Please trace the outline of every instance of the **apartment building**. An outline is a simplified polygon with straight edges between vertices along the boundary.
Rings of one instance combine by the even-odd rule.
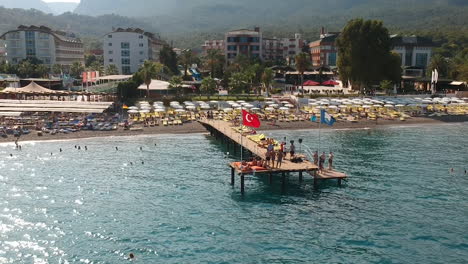
[[[327,66],[332,68],[337,66],[337,48],[335,43],[337,38],[340,34],[337,32],[333,32],[327,33],[322,26],[320,37],[320,39],[309,43],[309,48],[312,61],[312,66],[317,67],[323,66]]]
[[[244,29],[235,30],[227,32],[224,40],[206,40],[202,47],[205,56],[209,50],[218,50],[225,55],[227,63],[228,62],[233,60],[240,54],[250,57],[273,61],[282,60],[286,60],[293,63],[296,55],[301,52],[304,44],[301,34],[295,34],[294,38],[271,38],[265,37],[258,26],[254,30]]]
[[[4,44],[5,52],[5,59],[7,63],[16,64],[27,58],[37,58],[44,64],[48,66],[55,64],[59,64],[66,67],[71,66],[74,62],[78,62],[84,64],[84,50],[82,41],[73,34],[62,31],[53,30],[45,26],[23,26],[23,25],[14,30],[9,31],[0,36]]]
[[[164,43],[157,35],[145,31],[141,29],[128,28],[126,29],[119,28],[105,35],[103,39],[104,61],[104,65],[107,67],[112,64],[116,66],[120,74],[132,74],[138,71],[138,70],[145,60],[149,60],[159,62],[159,55]]]

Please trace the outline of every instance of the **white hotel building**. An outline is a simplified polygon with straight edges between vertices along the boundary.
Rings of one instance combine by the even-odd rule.
[[[15,30],[9,31],[0,36],[4,45],[5,57],[6,62],[12,64],[18,64],[23,60],[29,58],[36,58],[42,61],[46,66],[50,66],[54,64],[59,64],[66,67],[72,65],[75,61],[84,64],[84,51],[83,44],[80,39],[71,34],[61,31],[56,31],[44,26],[20,26]]]
[[[144,30],[131,28],[125,29],[119,28],[105,35],[103,39],[104,61],[105,68],[112,64],[115,64],[120,74],[132,74],[138,71],[138,70],[145,60],[159,61],[159,55],[164,43],[155,34],[143,31]]]

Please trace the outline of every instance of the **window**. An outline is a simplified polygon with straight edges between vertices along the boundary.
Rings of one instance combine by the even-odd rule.
[[[108,34],[108,38],[112,38],[112,37],[111,33],[109,36]]]
[[[143,43],[139,43],[139,47],[144,47],[144,44]]]
[[[405,66],[411,66],[412,64],[412,54],[411,52],[407,52],[405,55]]]
[[[130,47],[130,43],[126,42],[122,42],[121,44],[121,48],[124,49],[129,49]]]
[[[328,65],[331,66],[336,66],[337,56],[337,54],[335,53],[329,53],[328,58]]]
[[[108,53],[109,54],[113,54],[113,50],[109,50]]]
[[[122,61],[122,65],[129,65],[130,63],[130,59],[128,58],[122,58],[121,63]]]
[[[112,46],[112,43],[108,43],[108,46]]]
[[[122,66],[122,74],[131,74],[131,70],[130,66]]]
[[[415,66],[423,68],[427,67],[428,55],[427,53],[417,53],[416,56],[416,64]]]
[[[129,57],[130,55],[130,50],[122,50],[121,52],[121,56],[124,57]]]
[[[113,59],[109,59],[109,62],[113,62]]]
[[[237,46],[233,45],[229,45],[228,47],[228,51],[236,51],[237,50]]]
[[[39,39],[45,39],[43,40],[49,39],[49,34],[45,33],[39,33]]]
[[[25,35],[27,39],[35,38],[35,32],[33,31],[27,31],[26,30]]]

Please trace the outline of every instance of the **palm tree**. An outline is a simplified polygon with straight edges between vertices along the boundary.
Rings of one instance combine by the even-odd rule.
[[[184,49],[179,57],[179,63],[183,65],[184,69],[184,78],[185,76],[186,78],[189,65],[193,63],[194,59],[194,55],[192,51],[193,50],[187,49],[185,51]]]
[[[160,73],[163,68],[163,66],[159,63],[158,63],[146,60],[140,69],[139,73],[142,79],[147,87],[147,98],[149,98],[149,87],[153,78],[154,78]]]
[[[210,70],[210,75],[213,79],[215,77],[214,75],[216,68],[221,67],[221,69],[224,63],[224,56],[219,52],[221,51],[217,50],[211,49],[213,50],[208,50],[205,59],[205,64]]]
[[[273,83],[274,75],[273,70],[270,68],[266,68],[263,73],[261,78],[262,80],[263,85],[265,86],[266,92],[266,96],[269,97],[270,95],[270,88],[272,81]]]
[[[174,89],[175,89],[177,93],[181,92],[183,95],[183,81],[182,77],[178,76],[173,76],[169,82],[169,88]]]
[[[303,53],[299,53],[295,58],[296,68],[299,73],[300,73],[301,79],[302,94],[304,94],[304,89],[303,85],[304,81],[304,73],[310,65],[310,62],[309,57],[307,53],[301,52]]]

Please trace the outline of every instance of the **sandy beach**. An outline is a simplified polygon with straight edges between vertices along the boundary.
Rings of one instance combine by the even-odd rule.
[[[146,127],[141,131],[132,131],[121,128],[114,131],[81,131],[67,134],[59,133],[55,135],[45,134],[39,137],[36,132],[32,131],[29,135],[25,135],[21,136],[20,141],[30,141],[61,140],[102,137],[119,136],[146,135],[159,134],[176,134],[203,133],[207,132],[205,128],[197,122],[190,122],[183,125],[175,126],[166,126]],[[361,121],[353,123],[349,122],[336,122],[333,127],[322,125],[323,129],[351,129],[370,128],[390,126],[415,125],[418,124],[438,124],[460,122],[468,122],[468,116],[444,116],[440,117],[414,117],[405,121],[393,120]],[[275,125],[264,121],[258,131],[279,130],[317,129],[319,129],[319,124],[307,121],[299,121],[297,122],[277,122]],[[11,135],[6,138],[0,138],[0,142],[4,143],[9,142],[14,142],[15,138]]]

